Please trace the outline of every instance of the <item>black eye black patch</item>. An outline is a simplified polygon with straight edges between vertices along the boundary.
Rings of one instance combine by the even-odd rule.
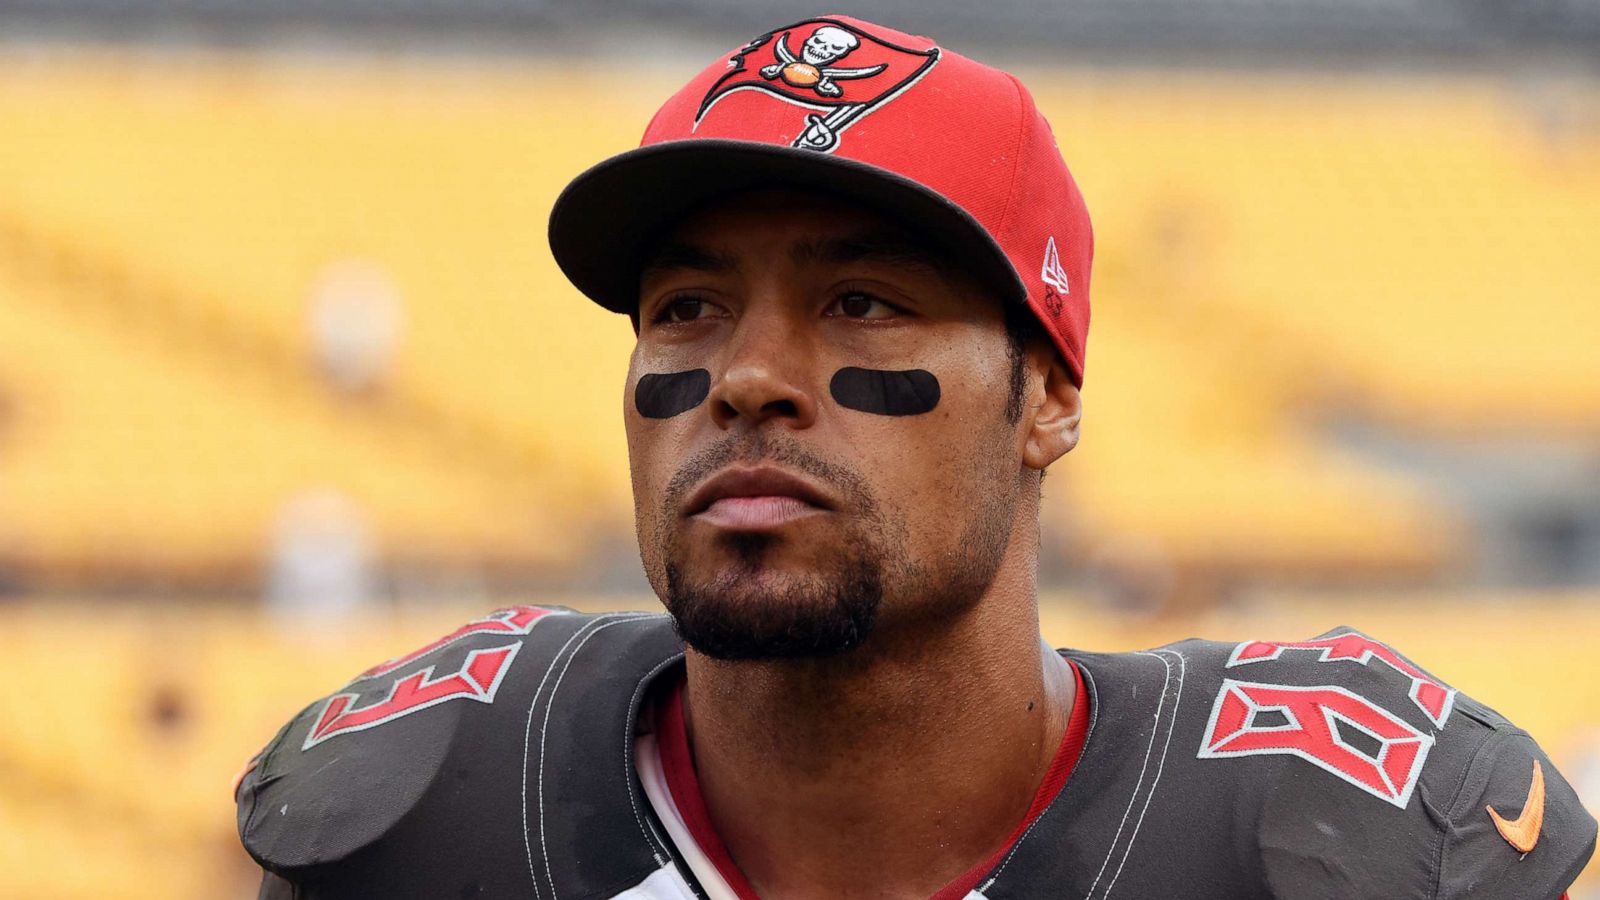
[[[919,415],[933,410],[938,403],[941,395],[939,382],[932,373],[920,369],[893,371],[846,367],[838,371],[832,379],[830,387],[833,398],[842,406],[873,414],[892,416]]]
[[[680,372],[643,375],[637,383],[634,396],[636,408],[643,417],[661,419],[673,417],[696,407],[704,401],[709,394],[710,372],[702,368]]]

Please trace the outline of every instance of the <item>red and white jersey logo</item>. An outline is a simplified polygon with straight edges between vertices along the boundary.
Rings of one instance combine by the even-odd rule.
[[[1198,755],[1201,759],[1284,754],[1299,757],[1376,797],[1403,809],[1408,803],[1435,739],[1364,697],[1338,684],[1309,686],[1257,683],[1225,679],[1216,699]],[[1236,645],[1225,666],[1230,669],[1276,660],[1289,651],[1315,651],[1313,666],[1342,662],[1370,666],[1377,661],[1410,681],[1408,696],[1434,727],[1444,729],[1457,692],[1404,659],[1385,644],[1354,632],[1343,632],[1307,641],[1247,641]]]
[[[1322,638],[1303,641],[1250,641],[1238,644],[1227,662],[1227,668],[1279,659],[1286,650],[1318,650],[1318,662],[1351,662],[1365,667],[1378,660],[1410,680],[1409,695],[1418,708],[1426,714],[1435,727],[1443,729],[1449,716],[1457,692],[1410,663],[1385,644],[1354,632],[1345,632]]]
[[[517,640],[471,651],[451,672],[437,672],[434,664],[389,683],[385,697],[357,707],[362,691],[347,690],[330,697],[319,712],[300,749],[305,750],[338,735],[372,728],[451,700],[464,699],[491,704],[522,645],[522,637],[528,635],[543,618],[562,611],[538,607],[524,606],[500,610],[466,625],[414,651],[368,669],[351,681],[347,688],[381,677],[472,635],[516,635]]]
[[[763,34],[742,47],[728,59],[729,71],[710,86],[694,119],[696,126],[722,98],[739,91],[761,91],[789,104],[816,111],[804,117],[804,128],[790,146],[827,153],[838,147],[839,135],[857,120],[914,85],[938,62],[940,51],[936,46],[921,51],[892,43],[843,21],[818,17]]]
[[[1365,792],[1404,809],[1416,784],[1435,739],[1343,687],[1327,685],[1312,687],[1251,683],[1225,679],[1214,705],[1198,755],[1201,759],[1265,755],[1289,755],[1301,758]]]

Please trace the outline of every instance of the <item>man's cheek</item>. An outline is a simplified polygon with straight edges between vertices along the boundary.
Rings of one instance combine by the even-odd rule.
[[[853,367],[839,369],[830,382],[830,394],[840,406],[871,414],[889,416],[908,416],[929,413],[938,405],[941,395],[940,383],[932,373],[921,369],[891,371]]]

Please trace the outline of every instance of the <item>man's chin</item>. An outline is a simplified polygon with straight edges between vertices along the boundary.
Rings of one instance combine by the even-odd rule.
[[[681,638],[694,650],[713,659],[745,661],[831,657],[856,648],[868,637],[876,621],[882,597],[881,576],[873,567],[856,561],[829,575],[788,571],[769,565],[728,565],[709,578],[690,577],[670,562],[666,567],[668,590],[663,599]]]

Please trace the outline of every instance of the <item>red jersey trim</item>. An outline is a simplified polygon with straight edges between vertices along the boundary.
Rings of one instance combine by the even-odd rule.
[[[1063,737],[1025,816],[1000,848],[936,893],[931,900],[959,900],[972,891],[988,873],[997,867],[1031,825],[1055,799],[1065,785],[1078,759],[1087,736],[1090,710],[1084,682],[1077,664],[1067,660],[1072,669],[1076,686],[1074,702]]]
[[[759,900],[759,896],[739,869],[710,821],[693,763],[683,713],[683,679],[673,684],[658,712],[658,744],[663,772],[669,791],[694,841],[741,900]],[[999,864],[1043,811],[1052,803],[1066,783],[1078,759],[1087,736],[1090,713],[1087,693],[1079,667],[1069,660],[1077,689],[1067,728],[1025,816],[999,849],[934,894],[930,900],[959,900],[967,895]]]
[[[680,677],[673,684],[658,712],[657,726],[658,751],[668,789],[694,841],[741,900],[760,900],[758,895],[738,867],[711,823],[702,794],[689,745],[683,711],[684,679]]]

